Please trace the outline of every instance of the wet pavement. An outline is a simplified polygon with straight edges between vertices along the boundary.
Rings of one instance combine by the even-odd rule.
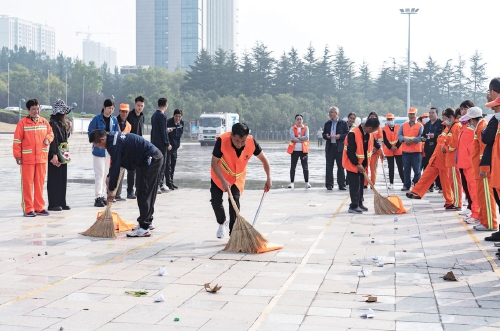
[[[327,191],[322,187],[324,162],[322,149],[313,148],[310,159],[312,189],[306,190],[299,185],[293,190],[279,188],[279,184],[267,194],[256,227],[272,242],[284,245],[283,249],[259,255],[222,252],[227,239],[216,239],[217,225],[209,202],[208,173],[211,148],[202,148],[197,144],[186,144],[179,152],[179,166],[176,178],[181,189],[158,196],[155,208],[155,230],[150,238],[126,238],[122,232],[116,239],[99,239],[78,235],[94,223],[99,208],[93,207],[92,169],[87,144],[79,146],[75,137],[73,160],[69,167],[68,201],[71,211],[53,212],[47,217],[25,218],[21,216],[19,170],[9,152],[10,144],[0,144],[0,163],[2,195],[0,219],[0,330],[16,331],[51,330],[182,330],[273,330],[311,331],[316,330],[427,330],[499,330],[500,269],[495,258],[496,247],[482,240],[487,233],[474,231],[454,212],[443,212],[443,197],[436,193],[428,194],[421,200],[405,200],[399,180],[392,194],[401,196],[409,212],[403,215],[375,215],[373,211],[373,192],[367,189],[365,205],[371,210],[362,215],[347,214],[348,196],[345,191]],[[289,155],[284,152],[284,144],[262,144],[271,161],[275,183],[288,183]],[[242,216],[252,221],[263,193],[261,189],[248,190],[241,196]],[[114,203],[112,209],[125,219],[133,221],[138,215],[136,201]],[[256,182],[256,188],[263,184],[263,171],[259,162],[251,162],[248,179]],[[221,285],[222,289],[215,294],[205,292],[204,283]],[[459,281],[445,281],[441,277],[451,270]],[[379,168],[377,187],[383,192],[382,175]],[[374,318],[360,317],[369,309],[373,310]],[[377,302],[366,302],[365,295],[377,296]],[[148,292],[140,297],[129,295],[129,291]],[[165,267],[167,272],[163,277],[158,275],[159,267]],[[358,275],[361,270],[371,271],[366,278]],[[154,303],[161,294],[165,302]]]

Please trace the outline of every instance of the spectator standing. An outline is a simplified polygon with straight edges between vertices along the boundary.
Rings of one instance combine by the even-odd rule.
[[[151,120],[151,141],[155,147],[159,149],[163,156],[163,165],[160,174],[160,179],[157,186],[157,194],[161,194],[163,192],[168,192],[169,190],[168,186],[165,185],[164,178],[166,177],[165,173],[166,165],[166,156],[167,150],[172,150],[167,132],[167,119],[165,113],[168,107],[168,103],[166,98],[160,98],[158,101],[158,108],[156,112],[152,115]]]
[[[295,125],[291,127],[290,132],[290,136],[291,140],[287,149],[287,153],[291,154],[290,183],[287,188],[294,188],[295,171],[298,159],[300,159],[304,177],[305,183],[305,188],[307,189],[311,187],[309,183],[308,157],[309,145],[309,130],[307,126],[303,125],[303,119],[302,115],[298,114],[295,117]]]
[[[317,135],[318,147],[321,147],[322,146],[323,138],[323,129],[321,128],[319,128],[318,132],[317,130]]]
[[[417,108],[411,107],[408,111],[408,116],[409,120],[402,125],[398,133],[398,138],[401,143],[402,141],[402,155],[404,174],[404,183],[402,191],[409,191],[412,186],[412,182],[416,184],[420,178],[421,174],[422,151],[421,138],[423,131],[423,127],[420,123],[416,122],[417,116]],[[412,168],[414,174],[413,181],[411,178],[411,174]]]
[[[178,189],[173,180],[174,176],[175,169],[177,161],[177,151],[180,147],[182,135],[183,135],[184,123],[182,120],[183,113],[181,109],[175,109],[173,113],[173,117],[167,120],[167,124],[168,136],[172,149],[167,151],[166,170],[166,183],[167,187],[171,190]]]
[[[340,110],[336,107],[332,107],[329,111],[330,120],[325,123],[322,136],[325,140],[326,175],[325,178],[325,186],[328,190],[332,190],[334,185],[334,178],[333,173],[334,163],[337,163],[337,182],[339,190],[346,190],[346,184],[344,168],[342,164],[342,155],[344,147],[344,141],[349,131],[347,123],[339,118],[338,114]]]
[[[402,182],[404,182],[404,175],[402,159],[401,143],[398,139],[398,134],[400,126],[394,122],[395,116],[390,113],[385,116],[387,121],[385,126],[382,131],[383,135],[383,153],[387,160],[389,171],[389,189],[394,189],[394,174],[395,170],[394,163],[395,161],[397,166],[399,176]],[[380,131],[380,128],[377,130]]]
[[[127,121],[130,123],[131,127],[130,133],[133,133],[140,136],[143,136],[144,128],[144,116],[143,112],[145,100],[145,98],[141,96],[135,97],[134,109],[128,114]],[[136,195],[134,191],[135,179],[135,170],[127,171],[127,199],[136,199]]]
[[[73,108],[66,105],[64,101],[59,99],[55,101],[52,114],[50,119],[50,123],[54,136],[54,138],[50,145],[48,158],[47,185],[48,201],[49,201],[47,210],[52,211],[70,210],[70,208],[67,204],[66,200],[67,180],[67,162],[62,163],[58,155],[60,145],[64,143],[68,143],[68,139],[70,135],[72,124],[66,118]]]

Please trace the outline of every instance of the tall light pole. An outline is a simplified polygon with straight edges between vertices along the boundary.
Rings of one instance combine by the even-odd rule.
[[[50,70],[48,70],[47,82],[48,84],[48,105],[49,107],[51,103],[50,102]]]
[[[400,9],[400,13],[403,14],[408,15],[408,49],[407,62],[408,60],[407,67],[407,107],[406,111],[408,111],[410,107],[410,63],[411,65],[410,56],[410,18],[412,14],[417,14],[419,10],[418,8],[406,8],[404,9]]]
[[[21,120],[21,116],[22,104],[26,102],[27,101],[23,98],[22,97],[19,101],[19,121]]]
[[[67,96],[68,88],[67,81],[68,75],[67,77],[67,73],[66,71],[66,76],[65,80],[66,90],[65,88],[66,92],[65,102],[67,105]]]
[[[83,84],[82,99],[82,114],[84,110],[84,99],[85,83],[85,76],[83,76]]]
[[[7,107],[11,106],[10,105],[10,63],[8,63],[8,98]]]

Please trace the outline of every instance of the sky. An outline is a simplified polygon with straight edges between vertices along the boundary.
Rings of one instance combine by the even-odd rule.
[[[443,66],[449,58],[456,62],[460,53],[466,60],[478,49],[486,63],[487,77],[500,76],[500,65],[496,64],[500,47],[498,43],[498,25],[494,22],[499,20],[494,0],[477,0],[459,5],[457,1],[445,0],[365,0],[351,1],[329,0],[238,0],[239,8],[237,53],[251,50],[257,41],[264,43],[276,58],[294,47],[303,55],[311,43],[316,50],[317,57],[321,56],[327,44],[333,53],[339,46],[343,47],[346,55],[358,65],[366,61],[374,73],[378,72],[385,61],[391,62],[394,57],[398,62],[405,63],[408,43],[408,15],[400,15],[399,8],[419,8],[418,14],[411,17],[411,60],[423,65],[429,56]],[[78,1],[56,0],[0,0],[1,14],[12,16],[39,23],[44,23],[56,29],[56,49],[69,56],[82,58],[82,40],[86,35],[76,35],[77,31],[92,31],[91,40],[102,42],[117,49],[118,65],[135,65],[135,0],[92,0]]]

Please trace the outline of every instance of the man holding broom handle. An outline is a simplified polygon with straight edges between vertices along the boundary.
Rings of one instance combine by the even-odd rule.
[[[126,235],[129,237],[147,237],[151,236],[152,222],[159,178],[161,169],[163,164],[163,154],[151,143],[140,136],[131,133],[115,132],[108,133],[103,130],[93,130],[89,137],[89,141],[96,147],[107,150],[111,158],[111,164],[108,177],[106,181],[108,188],[108,204],[114,200],[113,191],[116,188],[121,167],[130,171],[135,169],[137,177],[136,185],[137,195],[137,203],[139,208],[140,214],[137,220],[140,225]]]
[[[236,218],[236,214],[230,202],[229,206],[230,222],[227,224],[225,212],[223,205],[223,193],[230,190],[238,208],[240,208],[239,199],[244,189],[246,174],[246,167],[252,155],[255,155],[262,163],[267,177],[264,190],[268,191],[272,186],[270,170],[270,163],[259,145],[249,133],[249,129],[245,123],[237,123],[232,126],[232,132],[223,133],[217,139],[213,152],[211,164],[211,202],[219,227],[217,233],[217,238],[222,238],[227,234],[228,226],[230,235]]]

